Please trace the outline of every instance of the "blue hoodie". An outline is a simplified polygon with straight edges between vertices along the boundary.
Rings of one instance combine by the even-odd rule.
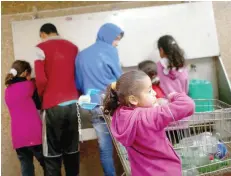
[[[109,84],[116,81],[122,74],[122,70],[120,65],[118,53],[117,48],[112,46],[113,41],[123,32],[119,27],[111,23],[105,23],[99,30],[97,36],[96,42],[92,45],[82,51],[77,55],[75,63],[76,73],[75,71],[76,79],[76,85],[77,89],[81,91],[84,94],[86,94],[88,89],[98,89],[102,92],[104,92]],[[92,96],[92,103],[100,103],[100,96]]]

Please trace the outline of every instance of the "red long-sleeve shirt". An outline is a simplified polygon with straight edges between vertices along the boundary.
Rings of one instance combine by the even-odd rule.
[[[42,108],[47,109],[55,106],[63,102],[78,99],[79,95],[75,85],[75,59],[77,55],[78,51],[77,46],[66,40],[60,38],[60,37],[56,36],[49,39],[37,45],[36,50],[35,69],[36,83],[38,90],[39,95],[42,97]]]

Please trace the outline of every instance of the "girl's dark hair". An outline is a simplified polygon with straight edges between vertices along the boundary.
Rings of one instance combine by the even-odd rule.
[[[107,88],[107,90],[106,95],[103,103],[104,105],[104,114],[109,115],[113,115],[116,109],[120,106],[130,106],[128,99],[128,98],[130,95],[139,96],[141,91],[142,91],[143,85],[142,80],[143,82],[143,78],[147,77],[147,73],[146,75],[143,71],[130,71],[123,74],[116,83],[116,90],[113,90],[110,84]]]
[[[158,41],[158,49],[162,48],[169,61],[169,68],[172,69],[174,67],[176,67],[177,70],[180,68],[185,66],[185,63],[184,52],[179,46],[174,38],[170,35],[167,35],[160,37]]]
[[[27,71],[28,74],[31,74],[32,70],[31,66],[30,66],[29,62],[20,60],[16,60],[12,65],[11,68],[15,69],[17,71],[17,75],[15,76],[11,73],[8,73],[5,78],[5,85],[8,86],[11,84],[12,80],[14,77],[19,77],[23,72]]]
[[[145,60],[147,61],[144,61],[138,64],[138,69],[144,72],[151,78],[156,75],[157,75],[157,67],[155,63],[156,62],[154,62],[150,60]]]

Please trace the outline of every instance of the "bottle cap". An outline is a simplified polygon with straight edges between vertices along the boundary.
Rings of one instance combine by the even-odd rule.
[[[214,156],[210,155],[209,160],[214,160]]]

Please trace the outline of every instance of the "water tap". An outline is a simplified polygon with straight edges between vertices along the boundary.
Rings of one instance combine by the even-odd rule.
[[[195,64],[191,64],[190,67],[190,69],[196,72],[196,65]]]

